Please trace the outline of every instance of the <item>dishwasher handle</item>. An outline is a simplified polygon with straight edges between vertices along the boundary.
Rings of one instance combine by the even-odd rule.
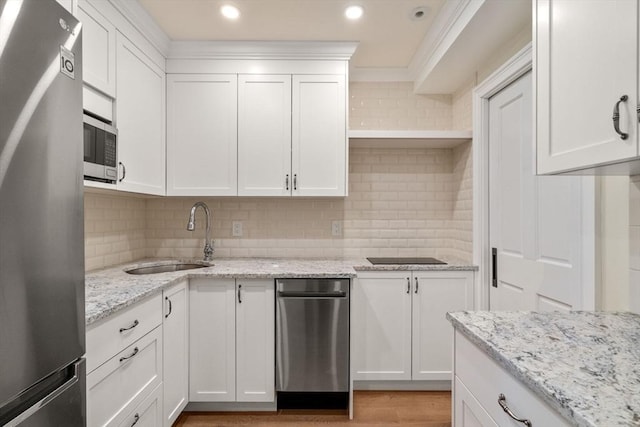
[[[327,292],[305,292],[301,291],[297,292],[293,291],[278,291],[278,297],[287,298],[344,298],[347,296],[347,292],[343,291]]]

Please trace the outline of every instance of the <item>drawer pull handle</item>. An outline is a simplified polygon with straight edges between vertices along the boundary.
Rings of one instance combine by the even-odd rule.
[[[622,140],[626,140],[628,138],[628,134],[621,131],[619,127],[620,116],[619,109],[619,103],[628,101],[628,96],[623,94],[614,106],[613,115],[612,120],[613,118],[613,123],[614,129],[619,135]]]
[[[165,316],[165,318],[167,318],[171,315],[172,311],[172,304],[171,300],[167,297],[165,297],[165,298],[169,305],[169,309],[168,313]]]
[[[407,277],[407,292],[405,293],[410,294],[411,286],[410,278]]]
[[[500,406],[504,411],[508,415],[514,420],[523,424],[528,427],[532,427],[532,423],[527,419],[521,419],[515,416],[515,415],[509,408],[506,403],[506,399],[505,395],[501,393],[498,398],[498,402]]]
[[[119,331],[121,333],[128,331],[134,328],[139,325],[139,321],[136,319],[132,324],[131,326],[124,328],[120,328]]]
[[[415,279],[415,294],[418,294],[419,288],[419,282],[417,276]]]
[[[241,295],[241,291],[242,285],[240,284],[239,283],[237,292],[238,302],[239,304],[242,303]]]
[[[124,356],[119,359],[120,362],[122,362],[126,360],[130,359],[137,355],[139,351],[138,347],[135,347],[132,353],[128,356]]]
[[[140,419],[140,417],[138,413],[137,412],[134,416],[134,420],[132,424],[131,423],[131,427],[135,426],[139,421]]]

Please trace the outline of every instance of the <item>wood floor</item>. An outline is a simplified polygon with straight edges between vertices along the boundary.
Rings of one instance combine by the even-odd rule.
[[[354,419],[349,421],[347,411],[319,411],[283,410],[273,413],[183,413],[173,427],[247,426],[258,427],[293,426],[297,427],[318,426],[384,426],[451,427],[451,392],[433,391],[426,392],[419,391],[401,392],[359,391],[354,393]]]

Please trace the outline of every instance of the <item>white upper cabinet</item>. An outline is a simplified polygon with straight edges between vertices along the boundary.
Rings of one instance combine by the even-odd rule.
[[[83,79],[84,83],[114,99],[116,93],[116,85],[115,81],[116,67],[116,28],[90,4],[85,0],[79,0],[78,5],[78,18],[83,24]]]
[[[142,50],[118,32],[117,37],[117,63],[116,72],[117,84],[116,123],[118,130],[119,175],[117,189],[127,191],[157,195],[165,195],[165,72],[142,51]]]
[[[237,194],[237,76],[233,74],[168,74],[167,82],[167,195],[216,196],[232,196]]]
[[[286,196],[291,194],[292,183],[291,166],[291,75],[240,75],[238,82],[238,196]]]
[[[537,0],[534,9],[534,65],[536,85],[536,113],[537,169],[538,175],[585,169],[595,166],[621,162],[638,156],[638,119],[636,113],[638,102],[638,2],[634,0],[599,0],[585,1],[563,0]],[[615,128],[614,108],[619,111],[618,132]]]
[[[346,196],[347,156],[346,113],[346,84],[344,75],[293,75],[292,160],[293,196]]]

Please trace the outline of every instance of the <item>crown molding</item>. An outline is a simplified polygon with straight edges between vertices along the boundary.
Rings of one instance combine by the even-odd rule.
[[[141,5],[137,0],[108,0],[146,39],[166,58],[170,50],[171,40],[155,21]]]
[[[416,88],[420,86],[443,57],[477,12],[485,2],[485,0],[447,0],[443,6],[431,28],[427,33],[408,67],[408,73]]]
[[[307,41],[171,41],[167,58],[174,59],[266,59],[291,60],[299,59],[314,60],[349,60],[358,46],[358,42],[329,42]]]

